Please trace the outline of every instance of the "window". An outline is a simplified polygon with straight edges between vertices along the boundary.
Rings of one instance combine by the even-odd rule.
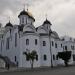
[[[47,60],[47,56],[45,54],[44,56],[44,60]]]
[[[75,61],[75,55],[73,55],[73,61]]]
[[[15,33],[15,48],[17,45],[17,33]]]
[[[61,43],[61,47],[62,49],[62,45]]]
[[[65,50],[67,50],[67,46],[65,46]]]
[[[55,48],[57,48],[57,43],[55,43]]]
[[[24,17],[22,17],[22,23],[24,23]]]
[[[35,39],[35,45],[37,45],[37,39]]]
[[[11,33],[11,28],[10,30],[10,35]]]
[[[17,59],[15,55],[15,63]]]
[[[26,61],[29,61],[29,57],[27,55],[26,57]]]
[[[54,42],[52,40],[52,46],[54,46]]]
[[[43,41],[43,46],[46,46],[46,41]]]
[[[29,45],[29,39],[26,39],[26,45]]]
[[[53,55],[53,60],[55,60],[55,55]]]
[[[38,62],[38,55],[36,55],[36,59]]]
[[[56,60],[58,60],[58,55],[56,55]]]
[[[27,17],[26,19],[26,25],[27,23]]]
[[[9,49],[9,46],[10,38],[7,38],[6,41],[6,49]]]

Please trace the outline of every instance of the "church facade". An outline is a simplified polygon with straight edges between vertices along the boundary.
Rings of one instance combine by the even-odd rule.
[[[53,66],[57,66],[62,64],[65,62],[61,59],[57,58],[57,56],[58,52],[62,52],[66,50],[72,51],[72,53],[71,58],[69,62],[70,64],[74,64],[75,56],[75,39],[63,37],[61,39],[55,31],[52,31],[51,26],[52,26],[51,22],[46,19],[41,26],[40,26],[36,28],[34,26],[35,19],[34,18],[28,11],[22,10],[24,11],[21,11],[18,17],[20,22],[19,25],[12,25],[10,22],[5,25],[5,27],[1,27],[0,30],[0,55],[5,56],[9,58],[11,62],[15,63],[19,67],[27,67],[27,68],[31,67],[30,62],[31,61],[28,61],[26,57],[23,53],[28,51],[30,52],[34,50],[37,52],[37,58],[34,62],[34,67],[42,67],[49,66],[47,67],[51,66],[51,61],[53,65]]]

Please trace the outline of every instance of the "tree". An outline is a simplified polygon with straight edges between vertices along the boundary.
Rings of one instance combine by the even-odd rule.
[[[68,66],[68,63],[71,57],[71,51],[65,51],[63,52],[58,52],[58,55],[57,56],[63,60],[64,60],[65,66]]]
[[[26,55],[26,56],[30,62],[31,66],[31,68],[33,68],[34,60],[36,59],[37,53],[34,49],[32,52],[25,52],[22,54]]]

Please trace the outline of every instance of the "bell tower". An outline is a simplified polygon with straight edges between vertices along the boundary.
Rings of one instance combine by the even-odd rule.
[[[20,23],[18,24],[23,25],[27,25],[28,24],[32,25],[35,21],[34,17],[32,15],[28,10],[28,7],[26,11],[24,7],[23,12],[22,10],[18,16]]]

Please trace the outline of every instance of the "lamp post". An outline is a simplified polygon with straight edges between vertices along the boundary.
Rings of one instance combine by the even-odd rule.
[[[50,29],[49,31],[49,39],[50,45],[50,49],[51,61],[51,68],[53,68],[52,56],[51,44],[51,35],[52,31]]]

